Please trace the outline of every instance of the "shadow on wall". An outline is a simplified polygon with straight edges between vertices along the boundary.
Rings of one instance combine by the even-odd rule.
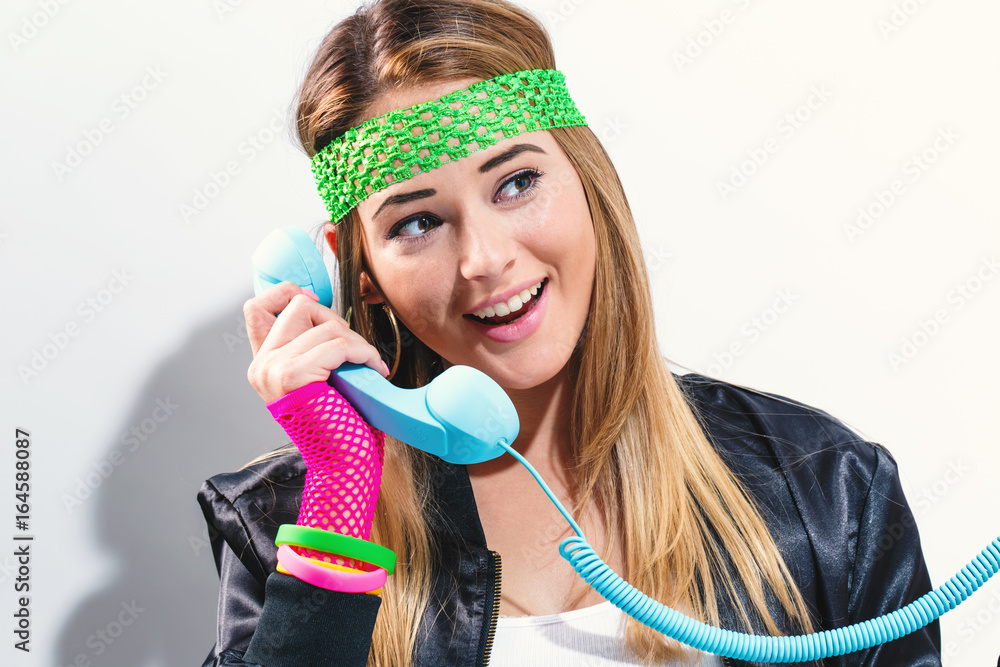
[[[57,489],[68,514],[82,516],[97,506],[96,540],[118,560],[112,580],[79,602],[58,634],[58,665],[150,667],[154,665],[201,665],[215,640],[218,581],[206,527],[196,495],[203,481],[215,474],[237,469],[252,458],[289,441],[245,376],[252,357],[241,307],[199,328],[154,372],[120,428],[121,440],[109,443],[107,451],[71,489]]]

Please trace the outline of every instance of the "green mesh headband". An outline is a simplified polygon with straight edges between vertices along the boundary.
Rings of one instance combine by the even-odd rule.
[[[449,93],[437,99],[387,113],[370,119],[348,131],[314,156],[312,166],[318,189],[335,224],[365,198],[395,182],[437,167],[520,133],[574,125],[587,125],[584,116],[578,111],[565,86],[563,74],[556,69],[518,71],[477,82],[464,89]]]

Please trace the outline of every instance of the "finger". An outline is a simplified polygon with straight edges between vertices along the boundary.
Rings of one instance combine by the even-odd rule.
[[[305,294],[305,290],[297,285],[288,281],[284,281],[269,288],[259,295],[244,304],[244,312],[247,323],[247,329],[252,351],[255,358],[261,348],[270,349],[277,348],[293,339],[302,332],[324,322],[334,319],[342,319],[330,309],[320,305]]]
[[[261,293],[246,301],[243,306],[244,316],[246,321],[248,338],[250,342],[253,356],[256,357],[261,345],[274,324],[278,314],[285,308],[295,295],[305,293],[299,286],[289,281],[284,281],[269,287]]]
[[[327,340],[311,348],[304,354],[290,356],[283,360],[283,367],[280,378],[273,378],[273,384],[269,384],[264,394],[266,400],[274,400],[312,382],[326,382],[331,372],[345,363],[354,363],[369,366],[384,376],[386,372],[384,365],[376,350],[368,342],[345,338],[337,338],[333,340]],[[287,354],[287,349],[283,348],[274,355]]]
[[[345,320],[325,306],[321,306],[309,297],[304,295],[295,295],[288,305],[278,316],[260,347],[262,353],[292,345],[294,350],[302,353],[311,346],[295,342],[299,337],[318,328],[319,332],[311,334],[306,340],[314,345],[322,341],[354,334]]]
[[[322,344],[340,338],[345,338],[363,345],[371,345],[360,334],[352,330],[342,318],[336,317],[320,323],[300,333],[293,339],[281,346],[282,350],[292,355],[301,355]],[[276,341],[280,335],[280,327],[284,327],[283,317],[279,317],[274,329],[279,329],[275,336]],[[267,339],[261,349],[266,352],[270,350],[271,341]]]
[[[296,358],[296,363],[302,363],[311,364],[317,368],[317,372],[323,375],[324,379],[329,377],[329,373],[346,363],[351,363],[368,366],[383,376],[387,375],[383,362],[377,350],[370,344],[362,339],[338,338],[320,343]]]
[[[348,362],[367,366],[377,372],[384,377],[388,375],[388,369],[376,348],[353,331],[353,336],[340,338],[323,342],[302,356],[312,356],[320,366],[326,369],[326,377],[330,376],[329,372]]]

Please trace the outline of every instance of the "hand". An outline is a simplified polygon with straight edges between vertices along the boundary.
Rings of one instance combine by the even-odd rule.
[[[250,343],[254,357],[248,369],[247,379],[267,404],[311,382],[327,381],[331,371],[348,362],[366,365],[386,376],[388,371],[377,350],[349,327],[346,321],[331,310],[319,304],[297,285],[285,280],[244,303],[243,309]]]

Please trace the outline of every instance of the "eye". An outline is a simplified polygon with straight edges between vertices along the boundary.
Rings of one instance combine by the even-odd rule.
[[[400,236],[407,237],[419,237],[430,231],[438,226],[441,222],[436,217],[426,213],[420,213],[403,220],[395,224],[390,230],[387,236],[390,239]]]
[[[529,168],[515,174],[503,184],[494,197],[494,203],[499,203],[501,199],[516,200],[528,195],[536,189],[543,173],[533,168]]]

